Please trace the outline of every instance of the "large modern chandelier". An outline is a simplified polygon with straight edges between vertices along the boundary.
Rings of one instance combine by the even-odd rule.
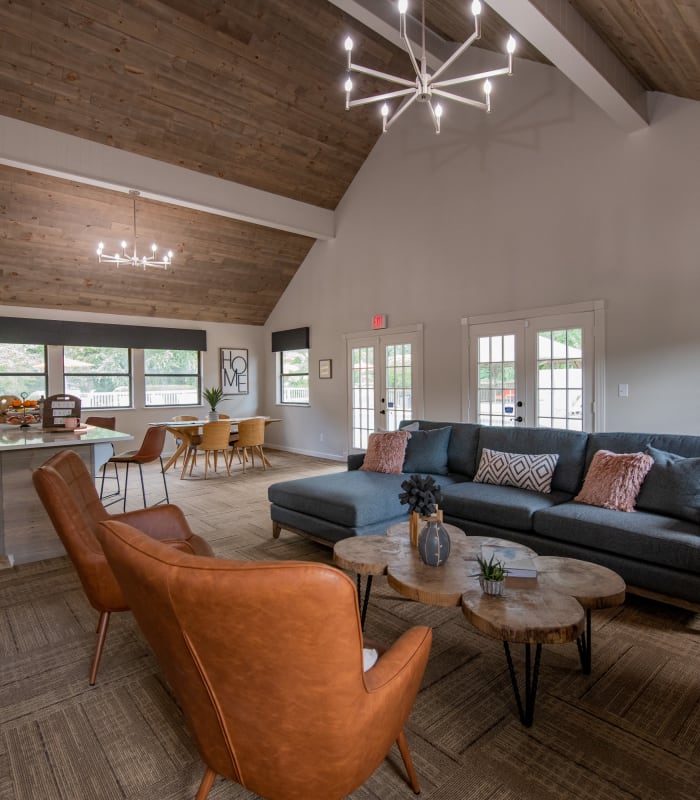
[[[159,260],[157,256],[158,248],[156,244],[151,244],[151,255],[139,257],[136,250],[137,233],[136,228],[136,198],[141,194],[135,190],[130,190],[129,194],[133,197],[133,250],[131,254],[127,254],[128,242],[121,241],[121,253],[108,254],[104,252],[104,242],[99,242],[97,253],[99,262],[114,263],[119,267],[124,264],[145,269],[151,267],[165,269],[172,263],[173,254],[171,250]]]
[[[345,84],[346,110],[356,106],[382,102],[381,111],[384,133],[416,101],[426,103],[432,117],[436,133],[440,134],[440,126],[443,109],[439,102],[433,103],[434,98],[450,100],[490,112],[491,78],[512,74],[513,58],[516,42],[511,34],[507,43],[508,67],[452,78],[439,80],[440,76],[481,36],[480,15],[483,7],[479,0],[472,0],[471,11],[474,17],[474,33],[432,74],[427,73],[427,62],[425,38],[425,0],[422,4],[422,53],[419,65],[406,32],[406,15],[408,8],[408,0],[399,0],[398,7],[400,17],[399,30],[401,39],[404,43],[416,75],[413,81],[352,63],[353,40],[348,36],[344,44],[347,55],[347,65],[348,75]],[[351,100],[353,85],[350,75],[353,71],[371,76],[405,87],[398,90]],[[445,88],[484,80],[483,90],[485,95],[485,101],[471,99],[453,93]],[[392,112],[386,101],[398,98],[407,98]]]

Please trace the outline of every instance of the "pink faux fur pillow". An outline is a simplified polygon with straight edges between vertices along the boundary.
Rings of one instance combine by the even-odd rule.
[[[650,455],[643,453],[618,454],[605,450],[599,450],[594,455],[586,475],[581,491],[574,499],[575,501],[610,509],[630,512],[635,510],[635,502],[645,477],[655,462]]]
[[[403,430],[384,433],[372,433],[369,437],[367,450],[360,470],[396,474],[401,474],[405,455],[407,442],[410,437],[410,432]]]

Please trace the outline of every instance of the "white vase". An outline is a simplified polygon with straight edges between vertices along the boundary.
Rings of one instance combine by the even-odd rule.
[[[215,411],[211,411],[207,413],[206,418],[209,421],[218,421],[219,419],[219,413]]]

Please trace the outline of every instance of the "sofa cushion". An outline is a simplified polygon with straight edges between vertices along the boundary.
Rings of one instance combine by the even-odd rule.
[[[406,479],[404,474],[392,474],[356,470],[281,482],[270,485],[267,496],[271,502],[279,506],[350,528],[358,528],[402,516],[407,520],[407,507],[400,503],[399,496],[402,492],[401,483]],[[443,487],[455,479],[448,476],[438,478]]]
[[[594,456],[587,472],[581,492],[575,496],[574,501],[611,509],[629,512],[634,511],[636,499],[643,481],[653,464],[653,458],[646,453],[633,453],[619,454],[600,449]]]
[[[376,472],[380,473],[397,474],[401,473],[405,455],[407,442],[412,433],[404,431],[394,431],[390,432],[374,433],[369,435],[367,450],[362,464],[358,470]]]
[[[700,528],[692,523],[670,517],[639,511],[633,514],[572,502],[538,511],[534,517],[534,530],[538,534],[554,540],[573,544],[602,552],[610,552],[623,557],[660,565],[692,573],[700,573]],[[668,587],[668,593],[673,594],[673,587]]]
[[[558,458],[558,454],[544,454],[532,455],[501,452],[483,448],[478,469],[474,479],[474,483],[487,483],[499,485],[507,485],[529,490],[550,493],[552,477]]]
[[[479,436],[479,459],[483,448],[507,452],[529,454],[558,453],[559,457],[552,480],[552,491],[564,492],[573,495],[579,490],[583,476],[583,467],[588,435],[581,432],[540,428],[512,427],[506,428],[481,426]]]
[[[668,515],[700,524],[700,458],[686,458],[647,445],[646,451],[654,460],[654,464],[644,480],[636,502],[637,509]]]
[[[448,426],[443,428],[428,430],[411,431],[410,438],[407,443],[405,457],[402,468],[403,473],[448,475],[448,447],[452,429]]]
[[[555,492],[549,494],[539,493],[515,487],[469,482],[442,486],[443,498],[442,509],[447,517],[465,520],[464,528],[468,528],[468,521],[473,521],[497,527],[525,531],[531,531],[533,514],[539,510],[571,499],[571,494]]]
[[[660,434],[617,432],[589,433],[586,454],[585,465],[587,469],[595,452],[601,449],[609,450],[618,453],[643,452],[649,446],[685,457],[700,457],[700,436],[696,436],[676,434]]]
[[[452,427],[448,448],[448,472],[459,474],[472,480],[477,468],[477,452],[479,440],[479,433],[481,426],[471,423],[441,422],[419,420],[405,420],[398,426],[402,429],[407,426],[417,422],[422,430],[432,430],[448,426]]]

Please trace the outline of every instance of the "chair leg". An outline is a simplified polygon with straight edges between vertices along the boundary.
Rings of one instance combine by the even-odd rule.
[[[162,456],[160,456],[160,463],[162,476],[163,478],[165,494],[165,502],[169,505],[169,497],[167,484],[163,461]]]
[[[397,740],[397,744],[407,772],[411,788],[415,794],[420,794],[420,787],[408,744],[406,739],[404,730],[402,730]]]
[[[130,465],[128,461],[126,463],[125,482],[125,486],[123,502],[123,511],[126,512],[127,495],[128,489],[129,467]]]
[[[195,800],[205,800],[209,793],[216,777],[216,773],[210,768],[207,769],[203,777],[196,795]]]
[[[104,610],[100,615],[97,630],[97,638],[96,647],[91,667],[89,681],[89,686],[94,686],[103,650],[110,618],[110,612]]]
[[[141,486],[142,490],[143,506],[145,509],[147,506],[146,495],[141,463],[138,463],[138,467],[139,469]]]

